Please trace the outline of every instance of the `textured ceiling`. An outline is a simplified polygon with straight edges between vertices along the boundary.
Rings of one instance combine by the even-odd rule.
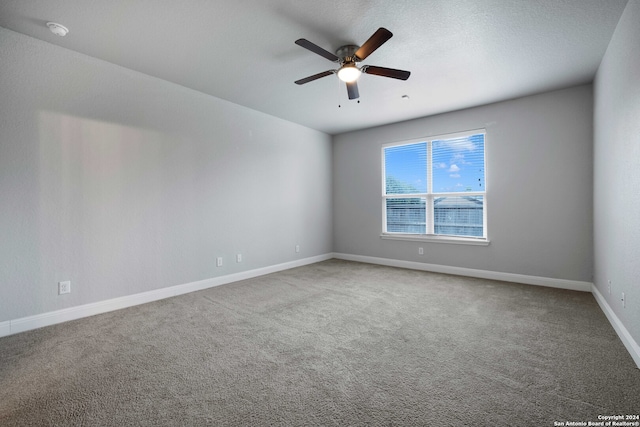
[[[3,0],[0,4],[0,26],[260,111],[332,134],[465,108],[588,82],[592,80],[627,0],[417,0],[413,1],[347,0],[237,0],[233,1],[189,0]],[[335,68],[335,64],[294,44],[295,39],[305,38],[332,52],[344,44],[361,44],[379,27],[386,27],[395,35],[362,63],[412,71],[411,77],[406,82],[365,74],[359,79],[360,103],[348,100],[345,86],[333,75],[299,87],[293,81],[319,72]],[[65,38],[53,35],[44,24],[49,21],[59,22],[71,30]]]

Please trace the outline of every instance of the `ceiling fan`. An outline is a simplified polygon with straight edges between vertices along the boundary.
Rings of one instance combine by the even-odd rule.
[[[329,60],[340,64],[340,68],[336,70],[329,70],[295,81],[296,84],[301,85],[333,74],[337,74],[338,78],[346,83],[349,99],[355,99],[359,98],[357,79],[360,77],[361,73],[370,74],[402,80],[407,80],[410,75],[409,71],[366,65],[358,67],[357,63],[362,61],[392,37],[393,34],[385,28],[381,27],[361,46],[353,45],[346,45],[338,48],[335,55],[311,42],[303,38],[296,40],[296,44],[313,52]]]

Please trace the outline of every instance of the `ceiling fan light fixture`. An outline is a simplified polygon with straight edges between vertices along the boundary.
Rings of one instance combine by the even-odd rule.
[[[348,83],[355,82],[360,76],[362,72],[355,64],[351,63],[350,64],[346,64],[341,67],[338,71],[338,78],[342,81]]]

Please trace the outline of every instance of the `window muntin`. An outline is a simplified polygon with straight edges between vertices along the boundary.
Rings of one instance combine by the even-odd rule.
[[[481,130],[453,135],[448,135],[417,141],[387,144],[382,147],[383,169],[383,234],[394,235],[435,236],[447,236],[478,239],[486,239],[485,140],[485,132]]]

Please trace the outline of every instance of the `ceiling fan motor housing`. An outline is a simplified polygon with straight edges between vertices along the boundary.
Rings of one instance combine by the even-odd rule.
[[[340,58],[342,63],[359,62],[362,60],[356,56],[355,52],[361,47],[356,45],[346,45],[341,47],[336,50],[336,55]]]

